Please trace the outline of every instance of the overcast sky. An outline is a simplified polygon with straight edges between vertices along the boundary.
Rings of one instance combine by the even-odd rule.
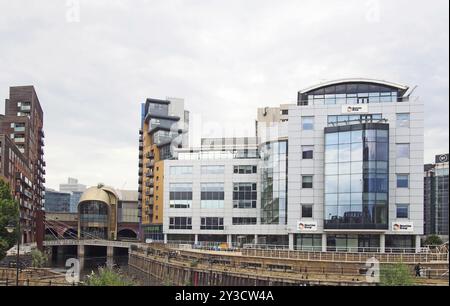
[[[45,158],[47,162],[47,187],[56,188],[70,176],[78,178],[82,184],[93,185],[102,182],[117,188],[137,189],[138,153],[138,131],[140,123],[140,104],[147,97],[161,98],[172,97],[185,98],[186,108],[206,125],[202,136],[248,136],[253,134],[257,107],[270,106],[295,102],[297,91],[322,81],[350,77],[363,77],[383,79],[411,86],[418,85],[417,93],[425,102],[425,162],[432,162],[435,154],[449,151],[449,29],[448,0],[340,0],[320,1],[204,0],[190,1],[122,0],[49,1],[0,0],[0,86],[1,110],[11,85],[34,85],[44,110],[44,125],[46,137]],[[209,130],[219,122],[223,129]]]

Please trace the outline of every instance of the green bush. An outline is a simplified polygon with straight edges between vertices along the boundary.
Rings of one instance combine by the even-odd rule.
[[[35,268],[43,268],[47,263],[48,262],[48,258],[46,254],[38,250],[34,250],[31,252],[32,262],[32,266]]]
[[[431,235],[427,237],[424,243],[426,245],[435,246],[442,245],[443,243],[442,239],[439,236],[435,235]]]
[[[114,270],[109,268],[99,268],[99,273],[97,274],[93,273],[87,277],[86,286],[132,286],[137,285],[132,281],[125,276],[118,270]]]
[[[410,270],[408,266],[402,263],[398,263],[394,264],[382,264],[380,274],[381,280],[380,284],[383,286],[409,286],[413,285],[413,278]]]

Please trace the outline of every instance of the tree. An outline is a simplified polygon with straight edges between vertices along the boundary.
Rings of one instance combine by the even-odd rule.
[[[17,223],[19,219],[18,208],[18,203],[12,198],[9,184],[0,179],[0,260],[6,255],[6,251],[17,243],[17,228],[12,234],[8,233],[5,227],[12,222]]]
[[[99,268],[99,273],[97,274],[91,273],[93,274],[89,275],[86,283],[87,286],[134,286],[135,283],[127,279],[119,270],[115,270],[108,268]]]
[[[413,283],[413,279],[410,271],[407,265],[400,263],[393,264],[382,264],[380,273],[381,279],[381,285],[386,286],[411,286]]]
[[[424,243],[425,245],[434,246],[442,245],[443,243],[442,239],[439,236],[435,235],[431,235],[427,237]]]

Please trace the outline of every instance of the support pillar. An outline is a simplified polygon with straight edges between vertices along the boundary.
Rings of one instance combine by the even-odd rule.
[[[326,252],[327,250],[327,235],[328,234],[324,233],[322,235],[322,252]]]
[[[415,238],[415,252],[418,253],[421,251],[421,239],[420,235],[416,235]]]
[[[289,250],[294,250],[294,235],[295,234],[291,233],[287,236],[289,237]]]
[[[78,245],[77,250],[77,256],[79,263],[79,268],[81,272],[84,268],[85,258],[84,259],[85,250],[85,246],[83,245]]]
[[[168,240],[168,238],[167,234],[164,234],[164,244],[167,244]]]
[[[112,268],[114,264],[113,255],[114,257],[114,247],[112,246],[107,246],[107,259],[106,264],[108,268]]]
[[[380,237],[380,253],[385,253],[385,234],[381,234]]]
[[[232,247],[232,235],[228,234],[230,235],[227,235],[227,241],[228,247]]]
[[[258,236],[256,233],[254,236],[254,244],[258,244]]]
[[[198,234],[195,234],[194,237],[194,244],[197,245],[198,243]]]
[[[64,258],[64,246],[58,246],[57,249],[57,257],[56,257],[58,262],[62,262]]]

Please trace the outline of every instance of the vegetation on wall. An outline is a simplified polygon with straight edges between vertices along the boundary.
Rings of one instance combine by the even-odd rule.
[[[89,286],[135,286],[136,284],[125,276],[125,275],[120,272],[122,271],[109,268],[99,268],[98,275],[93,272],[87,278],[86,285]]]
[[[383,286],[409,286],[413,285],[413,278],[410,270],[408,266],[403,263],[396,263],[394,264],[382,264],[381,266],[380,277],[381,275],[380,284]]]
[[[5,227],[11,222],[15,222],[17,223],[19,215],[18,214],[18,203],[12,198],[11,194],[11,190],[9,184],[0,179],[0,261],[6,254],[7,250],[14,246],[17,242],[17,229],[12,234],[8,233]]]

